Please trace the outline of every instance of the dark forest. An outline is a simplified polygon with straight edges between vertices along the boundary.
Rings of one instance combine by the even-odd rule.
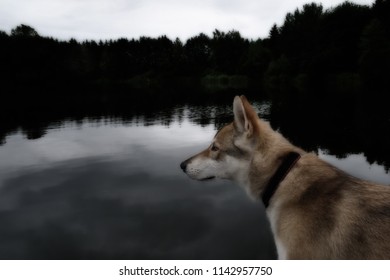
[[[203,33],[193,37],[184,42],[179,39],[171,40],[165,36],[155,38],[123,39],[96,42],[92,41],[79,42],[73,39],[66,41],[60,41],[53,38],[41,37],[34,28],[24,24],[15,27],[10,33],[0,32],[0,72],[3,100],[16,92],[22,91],[27,88],[50,89],[64,88],[71,89],[79,87],[101,87],[115,85],[126,88],[151,88],[181,86],[199,84],[209,88],[219,89],[230,88],[255,88],[258,93],[265,94],[275,101],[282,101],[289,97],[308,99],[322,96],[326,99],[356,99],[363,94],[373,101],[388,94],[390,69],[390,0],[377,0],[371,7],[358,5],[347,2],[327,11],[319,4],[308,4],[286,15],[284,22],[281,26],[274,25],[265,39],[249,40],[242,37],[238,31],[223,32],[215,30],[211,38]]]

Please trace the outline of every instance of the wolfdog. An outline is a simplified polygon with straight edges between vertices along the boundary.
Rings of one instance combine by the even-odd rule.
[[[292,144],[278,132],[273,130],[269,124],[260,118],[244,96],[236,96],[233,103],[234,121],[218,131],[208,148],[181,163],[180,167],[191,179],[202,180],[217,178],[233,180],[243,187],[252,198],[263,202],[269,219],[276,246],[279,259],[390,259],[390,187],[364,181],[351,176],[322,160],[314,153],[309,153]]]

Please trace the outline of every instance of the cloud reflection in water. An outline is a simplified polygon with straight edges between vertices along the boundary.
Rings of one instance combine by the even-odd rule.
[[[275,250],[264,213],[261,205],[249,201],[244,192],[228,181],[219,181],[204,183],[189,180],[179,169],[179,163],[184,158],[208,144],[215,131],[212,125],[201,127],[185,121],[175,122],[168,127],[157,124],[145,127],[132,124],[99,124],[88,122],[77,126],[70,122],[63,127],[49,130],[45,137],[32,141],[24,139],[19,133],[9,136],[6,144],[0,147],[1,158],[0,165],[0,258],[5,259],[232,259],[275,258]]]

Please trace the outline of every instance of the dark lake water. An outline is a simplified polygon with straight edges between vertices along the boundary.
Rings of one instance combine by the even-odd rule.
[[[4,134],[0,151],[0,259],[271,259],[276,258],[275,248],[263,207],[260,203],[251,201],[242,189],[229,181],[198,182],[189,179],[179,168],[180,162],[209,144],[218,127],[232,120],[231,104],[203,106],[197,105],[182,105],[125,118],[113,115],[87,116],[50,121],[38,128],[34,126],[16,127]],[[297,134],[291,134],[292,127],[281,123],[275,126],[300,145],[313,150],[323,159],[358,177],[386,184],[390,183],[387,161],[388,157],[376,159],[371,153],[347,144],[356,133],[342,127],[337,129],[348,136],[347,140],[339,140],[341,147],[335,149],[332,138],[341,139],[340,134],[332,134],[326,142],[314,144],[316,139],[323,139],[319,130],[297,129]],[[264,118],[271,120],[270,103],[258,102],[255,107]]]

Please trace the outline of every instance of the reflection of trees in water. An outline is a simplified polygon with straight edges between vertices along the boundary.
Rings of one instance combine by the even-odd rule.
[[[214,125],[217,129],[233,120],[232,111],[232,98],[238,92],[225,92],[223,96],[215,95],[211,98],[198,99],[198,95],[178,101],[171,99],[160,100],[160,102],[151,102],[150,98],[139,93],[129,96],[121,97],[116,100],[106,99],[97,103],[98,97],[89,101],[72,99],[59,104],[53,108],[44,103],[38,104],[29,103],[29,109],[22,105],[18,106],[3,107],[0,114],[0,143],[4,145],[7,135],[11,135],[17,131],[21,131],[27,139],[36,139],[44,136],[48,127],[60,127],[70,121],[75,121],[81,124],[85,121],[100,123],[130,123],[134,125],[149,126],[157,124],[169,127],[173,123],[188,120],[200,126]],[[279,128],[283,134],[295,144],[307,150],[316,151],[320,148],[326,150],[339,157],[344,157],[349,154],[363,152],[370,163],[376,162],[390,169],[390,114],[384,106],[373,105],[366,102],[321,102],[297,100],[291,100],[272,105],[270,112],[266,112],[269,104],[257,103],[258,111],[265,111],[267,115],[262,117],[270,120],[274,128]]]
[[[36,139],[44,136],[48,127],[61,127],[66,121],[75,121],[81,123],[85,121],[114,123],[132,123],[136,125],[149,126],[156,124],[169,126],[176,121],[180,123],[187,118],[199,125],[207,125],[212,124],[217,127],[231,120],[231,113],[226,115],[226,111],[231,112],[231,104],[234,96],[238,92],[226,92],[220,95],[215,95],[207,98],[195,89],[196,93],[185,96],[180,96],[182,89],[168,97],[165,95],[161,100],[150,95],[163,95],[159,93],[151,93],[143,91],[136,91],[129,93],[111,93],[109,98],[105,92],[93,92],[69,93],[68,98],[64,98],[58,102],[44,96],[40,98],[32,98],[26,102],[22,102],[17,98],[10,100],[7,105],[0,103],[0,144],[5,144],[7,136],[19,131],[29,139]],[[225,101],[226,106],[220,105]]]
[[[361,153],[363,152],[370,164],[376,162],[384,166],[388,171],[390,167],[390,148],[388,144],[390,141],[390,115],[389,111],[376,106],[372,109],[368,104],[360,103],[359,104],[343,102],[326,102],[322,103],[304,102],[291,102],[272,107],[271,123],[276,127],[294,143],[308,150],[317,151],[319,148],[328,150],[331,153],[341,158],[353,153]]]

